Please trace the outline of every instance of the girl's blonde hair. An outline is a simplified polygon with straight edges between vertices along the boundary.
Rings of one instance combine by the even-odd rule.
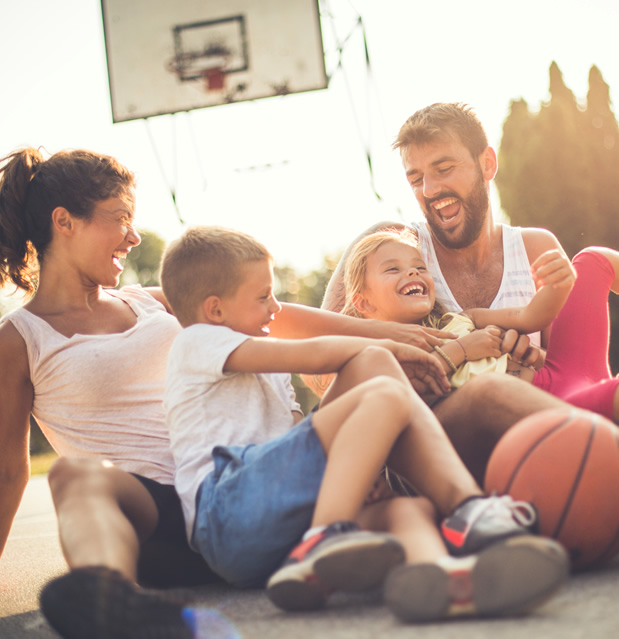
[[[418,249],[418,235],[411,229],[394,227],[375,232],[362,238],[353,248],[347,260],[344,274],[345,296],[345,303],[341,313],[360,318],[365,317],[355,308],[354,299],[357,294],[362,294],[365,289],[368,259],[373,254],[383,245],[389,242],[401,243]],[[423,326],[438,327],[441,319],[445,312],[442,306],[436,301],[430,314],[422,321]]]

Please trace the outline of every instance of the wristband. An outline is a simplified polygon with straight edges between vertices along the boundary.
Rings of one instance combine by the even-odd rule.
[[[463,345],[457,340],[454,340],[455,343],[459,345],[463,352],[464,356],[463,364],[464,362],[465,364],[468,360],[467,354],[465,349]]]
[[[458,370],[451,358],[445,353],[443,349],[438,346],[434,346],[434,350],[443,358],[448,365],[452,372],[454,373]]]

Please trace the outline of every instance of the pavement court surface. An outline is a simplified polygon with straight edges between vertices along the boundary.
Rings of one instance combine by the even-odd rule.
[[[420,639],[517,639],[619,639],[619,557],[603,569],[574,575],[552,599],[526,616],[500,619],[461,619],[432,624],[406,625],[397,621],[382,604],[378,592],[354,596],[336,595],[325,610],[308,613],[284,613],[273,606],[261,590],[239,591],[217,585],[181,590],[177,594],[198,602],[206,608],[202,639],[303,639],[319,637],[339,639],[411,638]],[[68,570],[59,546],[55,516],[45,476],[32,478],[29,483],[0,563],[0,639],[57,639],[58,635],[49,627],[38,609],[38,592],[49,579]]]

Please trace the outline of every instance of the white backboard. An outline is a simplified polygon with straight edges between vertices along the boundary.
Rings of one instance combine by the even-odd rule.
[[[118,122],[279,95],[327,88],[318,0],[101,0],[113,119]]]

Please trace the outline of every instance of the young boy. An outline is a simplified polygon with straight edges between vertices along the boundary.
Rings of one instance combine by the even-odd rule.
[[[433,377],[437,387],[448,388],[441,366],[431,355],[409,345],[351,337],[323,337],[299,340],[270,339],[268,326],[280,308],[273,292],[272,258],[262,245],[246,234],[217,227],[198,227],[189,230],[169,246],[162,261],[161,280],[164,293],[184,329],[175,341],[170,352],[164,400],[176,467],[175,485],[182,501],[189,541],[224,580],[241,587],[262,586],[269,578],[268,593],[273,602],[286,610],[321,607],[332,590],[352,591],[379,586],[394,567],[404,561],[404,549],[394,536],[360,529],[357,521],[374,481],[385,462],[431,500],[443,518],[442,530],[452,554],[471,555],[501,541],[509,558],[522,560],[537,574],[517,574],[494,607],[480,606],[489,614],[500,614],[536,602],[564,580],[567,570],[565,553],[553,542],[528,535],[531,522],[517,522],[517,506],[507,498],[485,497],[453,449],[432,412],[416,394],[399,364],[410,365],[419,377]],[[289,373],[339,373],[317,410],[302,420],[290,383]],[[440,592],[449,600],[449,579]],[[515,536],[521,544],[508,546]],[[471,600],[468,611],[478,611]]]

